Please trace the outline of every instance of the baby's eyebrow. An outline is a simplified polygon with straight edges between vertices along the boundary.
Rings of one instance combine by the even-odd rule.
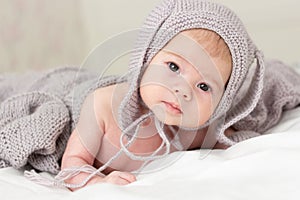
[[[185,58],[181,56],[176,53],[169,50],[164,50],[163,53],[168,54],[169,54],[178,58],[183,59],[187,62],[188,62]]]
[[[184,60],[184,62],[186,62],[192,65],[193,66],[195,65],[193,64],[188,60],[184,57],[174,52],[167,50],[162,51],[166,54],[168,54],[177,58],[178,59]]]

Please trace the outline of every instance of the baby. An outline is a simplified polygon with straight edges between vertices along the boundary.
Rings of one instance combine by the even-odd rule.
[[[211,116],[222,96],[226,85],[229,79],[232,68],[230,51],[222,38],[212,31],[201,29],[191,29],[179,33],[163,48],[154,56],[142,76],[138,90],[143,105],[139,109],[139,113],[146,113],[153,112],[155,117],[164,124],[177,127],[194,128],[201,127]],[[87,97],[83,104],[78,123],[69,140],[62,162],[62,169],[74,166],[92,165],[98,169],[120,150],[120,139],[122,132],[115,116],[122,100],[128,92],[128,83],[125,82],[97,89]],[[98,182],[108,182],[122,185],[130,183],[136,180],[135,176],[125,171],[132,171],[143,165],[141,161],[132,160],[125,155],[120,155],[110,166],[103,171],[107,176],[94,176],[87,184]],[[143,155],[152,153],[161,145],[162,140],[154,124],[153,117],[143,122],[136,138],[129,147],[130,152]],[[182,146],[180,150],[200,148],[203,142],[207,129],[203,128],[200,130],[187,132],[182,130],[178,131],[177,135]],[[68,181],[76,183],[80,182],[87,177],[88,173],[82,173]],[[173,135],[167,126],[163,132],[173,139]],[[225,147],[220,144],[214,144],[216,148]],[[171,145],[171,152],[176,150],[176,146]],[[129,141],[123,138],[125,144]]]
[[[70,137],[62,159],[61,172],[56,179],[64,181],[63,185],[73,189],[100,182],[104,182],[123,185],[136,181],[136,177],[132,172],[144,166],[147,162],[164,156],[175,151],[202,148],[226,148],[238,142],[258,135],[278,122],[284,105],[279,106],[271,103],[266,104],[266,98],[273,94],[274,99],[281,98],[280,102],[288,102],[284,98],[285,94],[273,92],[278,88],[282,91],[289,92],[294,91],[295,101],[287,103],[291,109],[299,104],[300,88],[293,90],[295,82],[289,83],[284,74],[294,74],[294,81],[299,82],[299,77],[288,69],[282,70],[283,63],[268,63],[273,66],[269,73],[274,73],[274,69],[279,70],[278,75],[274,74],[264,79],[265,64],[261,53],[252,42],[239,18],[226,7],[210,2],[205,2],[198,0],[165,0],[152,11],[146,20],[136,44],[129,67],[129,72],[122,81],[111,81],[111,84],[98,87],[86,97],[82,105],[80,115],[75,128]],[[273,118],[279,119],[270,121],[262,120],[262,116],[270,117],[268,109],[280,110]],[[282,78],[283,85],[279,88],[278,84],[274,84],[278,78]],[[253,69],[252,77],[248,72],[251,65]],[[267,93],[263,87],[265,80]],[[256,66],[251,64],[256,59]]]
[[[123,144],[128,144],[128,151],[136,155],[151,156],[155,152],[159,155],[165,155],[163,150],[168,153],[178,150],[202,148],[226,148],[226,144],[216,143],[216,137],[207,137],[213,139],[203,144],[205,138],[208,134],[208,127],[214,121],[222,121],[221,117],[229,107],[231,98],[235,95],[237,85],[240,85],[257,51],[251,42],[237,17],[227,9],[216,4],[198,1],[165,1],[151,13],[145,24],[148,40],[141,41],[149,45],[144,50],[140,45],[137,54],[143,53],[143,63],[136,65],[132,60],[128,81],[99,88],[87,96],[83,104],[78,122],[70,138],[62,160],[62,170],[75,166],[79,167],[89,165],[99,168],[109,161],[121,149]],[[91,177],[87,184],[92,184],[98,182],[107,182],[121,185],[130,183],[136,180],[135,176],[129,172],[137,169],[143,165],[144,160],[132,158],[126,154],[120,154],[115,160],[103,169],[103,175],[98,175]],[[67,180],[68,183],[80,183],[88,177],[90,173],[83,172]],[[254,93],[258,96],[262,85],[262,66],[258,66],[258,79]],[[130,123],[142,116],[142,119],[139,126],[129,133],[125,132]],[[234,131],[228,125],[226,135],[230,136]],[[122,112],[119,123],[116,114],[120,108]],[[220,105],[226,87],[228,89],[223,100]],[[242,29],[239,33],[235,34],[236,28]],[[162,143],[166,143],[164,147],[159,149]],[[223,17],[225,22],[217,21]],[[139,132],[133,137],[134,130]],[[213,12],[215,16],[210,16],[209,12]],[[131,122],[124,125],[125,120]],[[172,142],[167,146],[167,141]],[[192,14],[195,18],[189,18]],[[253,105],[257,100],[253,99]],[[156,125],[160,123],[165,126]],[[217,8],[223,9],[220,12]]]

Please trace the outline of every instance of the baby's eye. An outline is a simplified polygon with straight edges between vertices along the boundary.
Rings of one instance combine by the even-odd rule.
[[[179,68],[175,63],[171,62],[170,62],[168,64],[169,69],[174,72],[179,72]]]
[[[196,85],[198,86],[197,87],[204,91],[205,91],[205,92],[210,90],[210,87],[205,83],[200,83]]]

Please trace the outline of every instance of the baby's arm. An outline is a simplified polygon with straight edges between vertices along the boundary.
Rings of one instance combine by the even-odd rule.
[[[93,165],[97,154],[100,148],[104,134],[104,124],[103,120],[101,116],[105,115],[107,107],[105,104],[105,97],[108,95],[104,92],[97,94],[101,91],[96,91],[88,96],[83,103],[79,119],[77,124],[69,139],[65,152],[62,159],[62,170],[67,168],[74,167],[79,167],[85,165]],[[89,185],[98,182],[107,182],[122,185],[135,181],[135,176],[129,173],[125,172],[113,172],[106,176],[95,176],[86,184]],[[89,174],[82,172],[76,176],[67,180],[67,183],[77,184],[82,182]]]
[[[67,168],[83,166],[84,165],[93,165],[95,157],[90,153],[88,151],[82,143],[78,135],[79,135],[76,128],[71,135],[68,142],[67,146],[62,159],[62,164],[61,168],[62,170]],[[89,175],[86,173],[81,173],[76,176],[71,178],[66,181],[67,183],[76,184],[80,183]],[[95,176],[86,184],[92,184],[92,183],[101,181],[103,178],[99,176]]]
[[[62,169],[70,168],[70,167],[87,165],[93,165],[95,158],[85,147],[78,136],[79,135],[76,128],[70,137],[67,147],[62,160]],[[89,185],[100,182],[106,182],[115,184],[120,185],[125,185],[135,181],[135,175],[134,177],[131,173],[115,171],[106,176],[105,175],[101,176],[96,175],[90,179],[90,181],[86,184]],[[67,180],[67,183],[76,184],[80,183],[90,174],[82,172],[76,176],[71,178]],[[69,188],[73,191],[75,189]]]

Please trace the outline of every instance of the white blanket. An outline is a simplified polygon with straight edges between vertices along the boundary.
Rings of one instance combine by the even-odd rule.
[[[286,112],[279,125],[269,131],[271,134],[266,135],[244,141],[225,150],[205,150],[173,153],[164,160],[159,160],[152,163],[145,169],[145,173],[139,174],[137,182],[126,186],[117,186],[103,183],[87,187],[72,193],[66,189],[59,189],[43,187],[32,182],[23,177],[23,172],[10,168],[5,168],[0,170],[0,199],[20,199],[24,200],[31,199],[61,199],[65,200],[70,199],[131,199],[173,199],[226,199],[230,200],[239,199],[300,199],[300,108],[294,110]],[[45,173],[42,175],[51,176]]]
[[[39,199],[48,200],[100,199],[127,200],[142,199],[169,200],[184,199],[182,200],[192,199],[227,200],[254,199],[300,199],[300,106],[299,108],[285,112],[283,117],[279,124],[271,130],[268,131],[269,134],[244,141],[237,144],[225,150],[201,150],[185,152],[177,152],[170,155],[165,160],[157,160],[145,168],[143,172],[137,177],[138,181],[126,186],[119,186],[103,183],[86,187],[75,192],[71,192],[65,189],[50,188],[38,185],[26,179],[23,175],[23,171],[16,170],[12,168],[8,168],[0,169],[0,200],[10,199],[31,200]],[[48,173],[43,173],[43,175],[51,177]],[[300,65],[297,70],[300,71]]]

